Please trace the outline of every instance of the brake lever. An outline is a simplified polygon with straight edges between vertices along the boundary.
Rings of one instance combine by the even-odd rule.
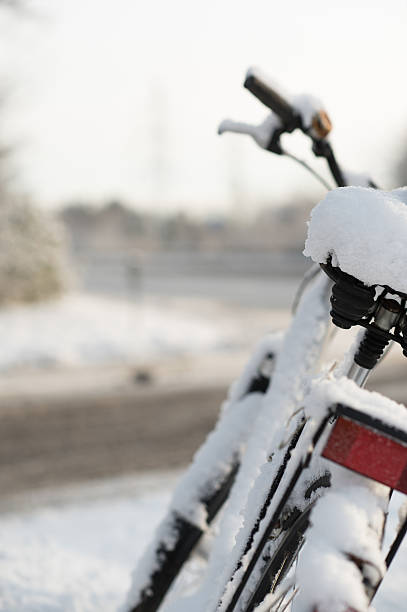
[[[226,132],[245,134],[251,136],[256,143],[261,148],[280,155],[284,153],[280,143],[280,137],[286,131],[280,119],[275,113],[271,112],[262,123],[256,125],[243,122],[239,122],[229,119],[225,119],[219,124],[218,133],[220,135]]]

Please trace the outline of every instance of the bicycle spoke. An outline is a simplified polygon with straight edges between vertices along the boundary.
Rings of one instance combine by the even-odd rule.
[[[294,588],[294,579],[286,579],[276,590],[274,593],[270,593],[256,609],[256,612],[283,612],[280,609],[281,603],[284,602],[284,599],[292,588]],[[278,606],[277,608],[273,607],[277,604]],[[287,608],[283,608],[284,611]]]
[[[299,590],[299,587],[298,587],[294,589],[293,593],[292,593],[284,607],[285,608],[282,608],[281,612],[284,612],[288,607],[291,603],[295,597]]]

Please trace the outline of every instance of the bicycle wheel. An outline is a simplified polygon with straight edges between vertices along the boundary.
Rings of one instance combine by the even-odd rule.
[[[204,531],[175,513],[171,513],[167,521],[167,527],[172,530],[175,543],[172,547],[165,545],[165,541],[160,542],[155,552],[157,562],[157,569],[151,572],[149,585],[142,590],[139,596],[139,601],[131,606],[130,612],[154,612],[158,609],[171,586],[185,563],[200,540]],[[216,491],[207,498],[202,500],[207,512],[207,524],[210,525],[227,498],[239,467],[239,462],[231,466],[230,472]]]
[[[159,526],[155,538],[139,563],[139,569],[133,576],[133,583],[126,602],[126,608],[131,612],[156,612],[185,564],[199,543],[207,527],[212,524],[228,497],[236,476],[252,425],[262,399],[270,384],[275,358],[278,354],[283,337],[281,333],[274,333],[267,336],[261,341],[240,377],[232,387],[217,424],[195,456],[193,462],[186,472],[173,497],[169,511]]]
[[[263,564],[260,577],[249,599],[242,609],[242,612],[252,612],[269,594],[275,594],[290,570],[299,554],[304,542],[304,535],[310,523],[310,514],[314,504],[310,504],[307,508],[297,514],[297,517],[291,524],[277,546],[270,555],[263,557]],[[276,601],[270,609],[281,610],[288,603],[287,598],[291,602],[293,594],[283,589],[281,597],[277,597]]]

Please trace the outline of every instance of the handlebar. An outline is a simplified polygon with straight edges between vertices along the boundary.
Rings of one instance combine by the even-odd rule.
[[[306,95],[302,95],[291,97],[290,102],[281,92],[277,91],[277,87],[267,75],[257,68],[253,67],[248,70],[244,83],[244,87],[280,118],[283,128],[282,132],[290,133],[296,129],[300,129],[314,140],[320,140],[325,139],[332,129],[332,125],[330,120],[320,101],[312,96]]]
[[[299,114],[289,102],[279,93],[276,90],[266,75],[256,68],[250,68],[247,73],[244,83],[244,87],[248,90],[279,117],[283,123],[285,130],[292,131],[301,126],[301,118]]]
[[[320,101],[312,96],[306,95],[291,97],[285,96],[277,90],[276,85],[260,69],[251,67],[247,73],[243,86],[272,111],[269,117],[262,124],[255,126],[246,123],[227,120],[222,122],[217,133],[221,134],[228,131],[247,134],[253,137],[259,146],[269,151],[280,155],[287,154],[283,149],[280,143],[280,139],[283,134],[299,129],[311,139],[314,156],[325,158],[336,184],[340,186],[346,186],[346,178],[336,159],[327,137],[331,130],[332,124]],[[318,176],[306,163],[292,155],[289,156],[306,167],[315,175]]]

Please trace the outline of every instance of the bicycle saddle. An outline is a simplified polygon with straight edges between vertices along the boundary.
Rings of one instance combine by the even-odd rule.
[[[308,225],[308,236],[305,244],[304,255],[311,257],[315,263],[323,264],[327,262],[359,280],[367,286],[379,285],[393,288],[395,292],[407,294],[407,188],[397,189],[389,192],[363,187],[345,187],[332,190],[313,210]]]

